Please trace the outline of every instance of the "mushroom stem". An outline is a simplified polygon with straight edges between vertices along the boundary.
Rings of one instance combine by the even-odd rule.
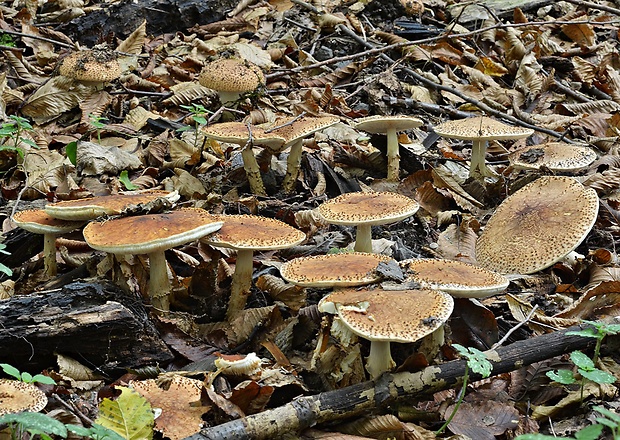
[[[237,250],[237,258],[232,282],[230,299],[227,311],[227,319],[231,322],[245,307],[250,291],[252,281],[253,263],[253,250],[243,249]]]
[[[387,179],[389,181],[399,181],[399,146],[397,132],[395,128],[392,127],[387,129]]]
[[[392,369],[396,365],[391,356],[390,341],[371,341],[370,352],[367,361],[366,369],[370,374],[372,379],[376,379],[383,373]]]
[[[257,195],[266,196],[267,194],[262,179],[257,161],[250,146],[245,146],[241,152],[247,177],[251,192]]]
[[[361,252],[372,253],[371,225],[367,224],[357,224],[356,238],[354,250],[357,252]]]
[[[168,272],[167,263],[165,257],[165,250],[148,253],[150,268],[149,289],[149,293],[152,305],[157,312],[165,314],[169,311],[169,304],[170,282],[168,276]]]
[[[240,97],[240,93],[238,92],[222,91],[218,91],[218,95],[220,100],[221,105],[230,104],[236,102]]]
[[[57,275],[56,245],[56,235],[51,233],[47,233],[43,235],[44,241],[44,265],[46,274],[50,277],[53,277]]]
[[[303,149],[302,148],[303,143],[302,139],[299,139],[292,144],[287,161],[287,170],[286,175],[283,182],[283,191],[286,193],[290,193],[294,190],[296,181],[298,176],[299,172]]]
[[[497,174],[487,167],[485,160],[486,151],[488,142],[484,140],[478,140],[473,140],[469,177],[475,178],[477,179],[487,177],[497,177]]]

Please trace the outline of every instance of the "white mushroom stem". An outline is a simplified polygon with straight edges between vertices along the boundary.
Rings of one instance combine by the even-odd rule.
[[[221,104],[223,105],[229,103],[233,103],[240,99],[240,93],[238,92],[222,91],[218,91],[218,95],[220,99]]]
[[[387,180],[390,181],[399,181],[399,148],[398,137],[397,132],[395,128],[388,128],[387,131]]]
[[[497,174],[493,172],[490,168],[488,168],[485,162],[486,151],[488,143],[486,140],[473,140],[473,143],[471,157],[471,162],[469,176],[477,179],[487,177],[497,177]]]
[[[267,194],[262,179],[257,161],[250,146],[247,146],[242,149],[242,156],[247,177],[251,192],[257,195],[266,196]]]
[[[237,258],[231,286],[231,295],[227,311],[227,319],[231,322],[245,307],[250,291],[252,281],[253,263],[253,250],[241,249],[237,251]]]
[[[50,277],[53,277],[57,275],[56,245],[56,235],[51,233],[47,233],[43,235],[44,243],[44,265],[46,274]]]
[[[169,310],[170,299],[169,298],[171,286],[168,276],[168,272],[167,263],[165,257],[165,251],[161,250],[148,254],[150,267],[149,290],[149,294],[151,299],[151,303],[157,312],[166,314]]]
[[[372,226],[368,224],[361,224],[357,225],[355,246],[354,249],[357,252],[361,252],[372,253],[372,247],[371,230]]]
[[[376,379],[383,373],[392,369],[396,365],[391,356],[390,341],[371,341],[370,353],[367,359],[366,369],[370,374],[372,379]]]
[[[302,147],[303,143],[303,139],[299,139],[292,144],[287,161],[287,171],[283,183],[283,191],[286,193],[290,193],[294,190],[296,181],[299,173],[300,166],[302,155],[303,148]]]

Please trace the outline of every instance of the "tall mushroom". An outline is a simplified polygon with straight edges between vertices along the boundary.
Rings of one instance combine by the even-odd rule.
[[[485,116],[470,118],[445,122],[434,127],[434,131],[440,136],[453,139],[470,140],[473,142],[471,157],[471,162],[469,176],[477,179],[487,177],[493,177],[497,175],[488,167],[485,162],[485,155],[487,146],[489,140],[513,140],[526,138],[533,134],[533,130],[525,128],[512,126],[507,125],[501,122]]]
[[[219,230],[223,222],[203,210],[194,208],[186,208],[166,213],[127,217],[101,222],[92,222],[84,228],[84,237],[89,245],[95,249],[114,254],[148,254],[150,267],[149,289],[152,305],[157,311],[165,313],[169,311],[169,300],[170,284],[165,256],[165,250],[193,241]]]
[[[223,105],[237,101],[242,94],[252,92],[265,84],[265,77],[261,69],[251,62],[237,58],[220,58],[205,65],[199,76],[199,80],[200,84],[217,92]]]

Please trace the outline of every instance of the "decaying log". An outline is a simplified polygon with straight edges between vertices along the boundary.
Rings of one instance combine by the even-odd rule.
[[[13,297],[0,303],[0,363],[8,363],[23,371],[38,372],[55,364],[55,352],[70,356],[90,367],[105,372],[172,361],[173,355],[161,339],[150,321],[141,302],[108,282],[98,280],[94,282],[75,282],[50,292]]]
[[[283,406],[247,417],[204,429],[199,433],[184,440],[273,439],[292,432],[297,432],[320,423],[357,416],[373,408],[387,406],[399,400],[452,387],[461,380],[465,370],[466,362],[461,359],[440,365],[428,367],[420,372],[408,373],[385,374],[376,381],[370,381],[337,390],[299,398]],[[593,345],[594,339],[565,334],[570,330],[579,330],[580,326],[517,342],[485,353],[493,365],[493,375],[512,371],[527,365],[576,350],[581,350]],[[480,379],[480,375],[472,374],[472,380]]]

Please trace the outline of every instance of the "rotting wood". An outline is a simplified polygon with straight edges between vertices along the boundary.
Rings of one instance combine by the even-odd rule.
[[[456,360],[441,365],[431,366],[419,372],[388,374],[381,376],[376,382],[370,381],[316,395],[302,397],[280,407],[247,417],[204,429],[184,440],[256,440],[277,438],[287,433],[297,432],[317,424],[357,416],[374,408],[387,406],[401,399],[433,392],[453,386],[461,380],[465,370],[466,362],[462,360]],[[582,325],[517,342],[486,353],[493,366],[493,375],[509,372],[534,363],[576,350],[581,350],[593,345],[594,339],[580,336],[567,334],[567,332],[586,328]],[[472,380],[480,379],[480,375],[469,373]]]

